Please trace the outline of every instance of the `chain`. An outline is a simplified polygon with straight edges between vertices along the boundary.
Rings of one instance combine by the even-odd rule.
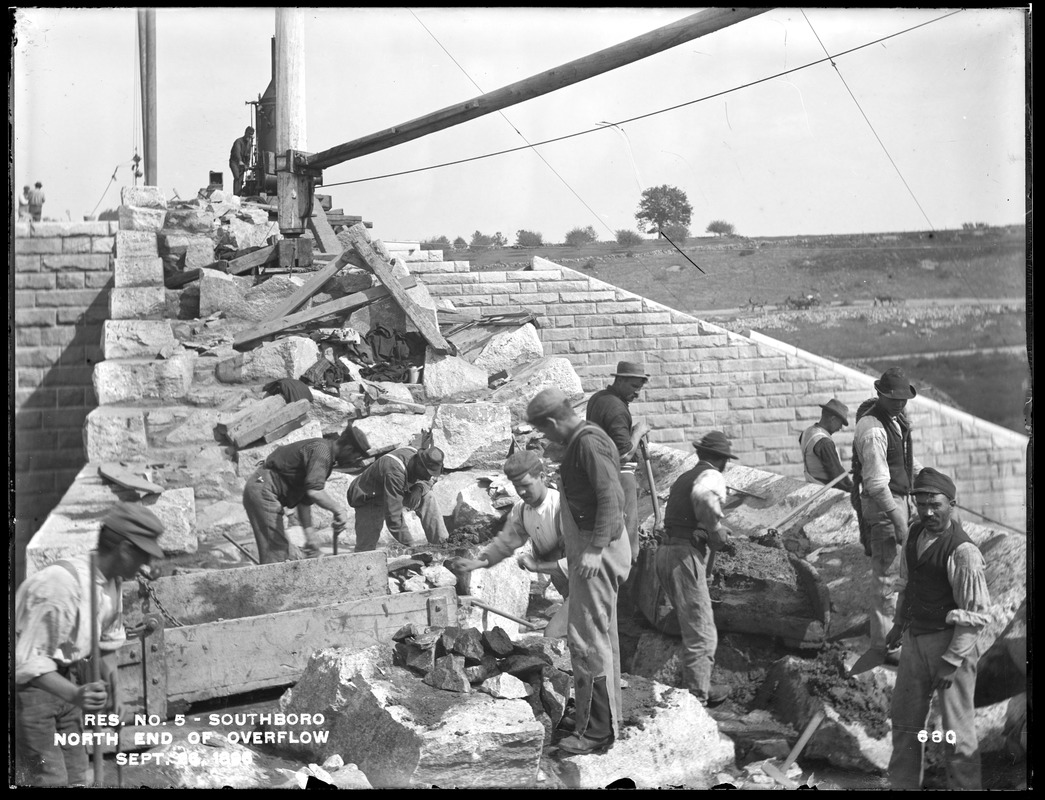
[[[181,627],[185,625],[175,617],[165,608],[152,586],[143,576],[139,575],[137,579],[141,593],[145,596],[149,597],[154,603],[168,623],[175,627]]]

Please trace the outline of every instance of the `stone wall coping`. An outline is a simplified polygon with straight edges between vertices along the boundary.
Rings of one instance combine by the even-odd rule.
[[[15,231],[16,238],[47,238],[81,236],[96,236],[103,237],[114,236],[120,225],[117,221],[42,221],[38,222],[16,222]]]

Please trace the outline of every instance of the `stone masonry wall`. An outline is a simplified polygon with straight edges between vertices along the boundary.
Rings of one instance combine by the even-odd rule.
[[[433,297],[449,299],[461,310],[495,311],[523,307],[540,314],[540,333],[547,355],[568,356],[589,393],[608,384],[617,360],[644,361],[652,379],[632,407],[633,415],[652,424],[651,441],[689,451],[692,441],[713,428],[729,434],[742,464],[800,478],[803,472],[797,440],[803,429],[819,419],[819,404],[836,395],[854,412],[861,401],[874,395],[874,378],[764,337],[748,338],[537,257],[533,270],[470,272],[464,262],[423,262],[410,264],[411,271],[419,274]],[[937,467],[955,477],[962,506],[997,521],[1026,530],[1026,437],[919,396],[907,406],[915,426],[916,455],[923,464]],[[850,460],[853,424],[834,436],[844,464]]]
[[[93,365],[102,359],[101,342],[103,320],[108,318],[108,298],[113,278],[112,253],[117,222],[44,222],[16,224],[12,270],[14,367],[12,373],[14,417],[13,480],[16,553],[23,554],[25,544],[42,523],[85,463],[82,430],[87,414],[98,404],[92,386]]]

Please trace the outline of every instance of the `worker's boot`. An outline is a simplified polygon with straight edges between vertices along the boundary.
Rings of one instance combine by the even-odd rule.
[[[725,701],[729,697],[731,690],[729,686],[720,684],[710,684],[707,695],[698,698],[705,707],[713,707],[718,705]]]

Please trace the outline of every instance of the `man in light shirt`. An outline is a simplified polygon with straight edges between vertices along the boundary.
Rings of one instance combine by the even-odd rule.
[[[96,572],[92,576],[88,554],[53,563],[31,576],[17,590],[15,610],[16,749],[35,786],[65,786],[88,783],[88,757],[83,743],[58,745],[57,734],[83,734],[83,712],[115,711],[112,700],[116,668],[115,653],[126,640],[122,611],[121,581],[131,579],[154,558],[163,558],[158,541],[164,525],[146,508],[121,502],[103,518],[97,546]],[[96,591],[101,658],[99,681],[88,682],[88,664],[92,648],[91,590]]]
[[[532,542],[532,554],[525,553],[518,556],[520,566],[532,572],[548,574],[557,591],[565,598],[569,595],[568,570],[565,555],[565,547],[559,523],[560,494],[557,489],[547,486],[543,462],[532,450],[515,452],[505,462],[503,470],[521,499],[513,505],[501,531],[476,559],[459,558],[453,563],[457,572],[470,572],[476,569],[491,567],[512,555],[528,541]]]
[[[683,671],[686,688],[706,706],[719,704],[729,696],[729,687],[711,683],[717,639],[706,571],[710,550],[719,550],[727,543],[728,533],[721,523],[727,491],[724,474],[729,461],[737,457],[732,454],[730,441],[723,432],[713,431],[694,444],[699,460],[696,466],[681,475],[672,486],[664,515],[665,538],[655,554],[655,566],[658,579],[677,614],[684,648]]]
[[[915,479],[913,489],[919,520],[911,526],[907,543],[901,552],[897,589],[897,611],[886,641],[889,646],[903,645],[891,707],[893,747],[888,772],[892,789],[922,789],[924,744],[917,737],[925,725],[932,694],[937,694],[944,730],[955,735],[944,742],[948,789],[977,790],[982,788],[978,739],[975,727],[974,701],[980,632],[991,620],[984,556],[953,517],[956,491],[952,479],[934,469],[925,467]]]
[[[859,411],[855,430],[853,455],[854,479],[860,486],[860,515],[870,551],[873,588],[870,615],[871,648],[886,649],[885,637],[896,610],[895,581],[899,568],[899,553],[906,541],[910,511],[908,503],[914,479],[922,465],[914,459],[910,424],[903,412],[908,401],[918,394],[900,367],[890,367],[875,384],[877,399],[861,416]],[[888,654],[887,663],[898,664],[896,654]]]

